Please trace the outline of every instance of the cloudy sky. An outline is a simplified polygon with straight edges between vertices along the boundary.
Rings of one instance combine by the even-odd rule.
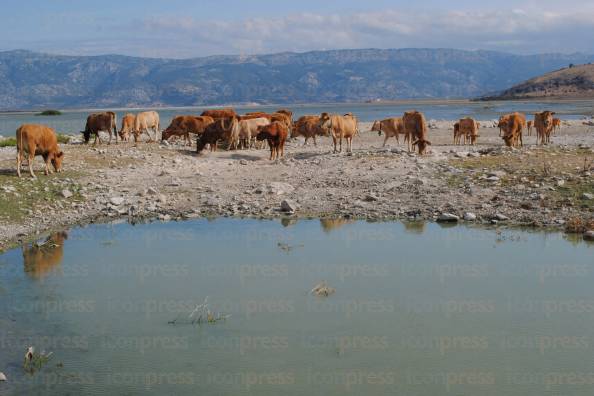
[[[105,0],[99,1],[75,0],[2,0],[0,19],[0,50],[25,49],[54,53],[81,55],[112,54],[182,58],[222,54],[248,54],[350,48],[385,48],[430,47],[495,50],[526,54],[550,52],[594,52],[594,0],[504,0],[485,2],[477,0],[405,0],[160,0]]]

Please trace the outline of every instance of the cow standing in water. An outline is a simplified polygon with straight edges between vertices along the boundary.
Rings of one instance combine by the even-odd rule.
[[[101,145],[100,131],[109,132],[109,144],[111,143],[112,135],[112,130],[117,143],[118,136],[117,131],[117,121],[116,114],[110,111],[108,112],[90,114],[87,118],[85,130],[80,132],[83,134],[85,143],[88,144],[91,134],[95,134],[94,146],[98,140]]]

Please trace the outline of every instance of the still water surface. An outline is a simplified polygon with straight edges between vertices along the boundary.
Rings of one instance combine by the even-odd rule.
[[[567,241],[562,235],[416,224],[331,221],[300,221],[294,224],[266,221],[221,219],[135,225],[95,225],[52,235],[42,248],[27,246],[0,255],[0,368],[10,380],[0,384],[0,394],[19,395],[199,395],[346,395],[479,395],[592,395],[594,380],[594,244]],[[33,374],[24,374],[22,367],[24,353],[29,344],[54,353],[49,363]],[[206,298],[211,312],[232,316],[216,323],[190,323],[189,313]],[[326,280],[337,292],[326,299],[307,294],[319,280]]]
[[[296,117],[308,114],[319,114],[323,112],[329,112],[342,114],[351,112],[358,116],[361,122],[371,122],[375,120],[402,115],[404,111],[416,109],[425,113],[428,119],[447,120],[453,120],[468,116],[481,120],[488,120],[497,119],[500,115],[515,111],[521,111],[529,114],[547,109],[556,111],[563,119],[575,119],[593,114],[594,101],[583,100],[579,101],[549,102],[464,102],[437,102],[387,103],[371,104],[363,103],[294,105],[282,106],[291,109]],[[58,132],[68,134],[77,134],[84,129],[86,118],[90,111],[66,111],[60,116],[36,116],[30,113],[0,113],[0,135],[7,136],[12,136],[20,125],[27,123],[43,123],[55,128]],[[177,108],[157,109],[161,119],[161,129],[165,128],[175,116],[185,114],[200,114],[205,108]],[[240,113],[258,111],[273,112],[280,106],[257,106],[244,107],[240,106],[235,109]],[[116,112],[118,119],[118,130],[123,115],[129,112],[137,112],[141,110],[120,110]]]

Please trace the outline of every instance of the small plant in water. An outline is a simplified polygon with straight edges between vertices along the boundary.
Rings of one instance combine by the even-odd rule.
[[[172,324],[181,324],[183,323],[192,325],[197,324],[199,325],[206,322],[207,323],[214,324],[220,321],[224,321],[232,316],[229,314],[214,313],[209,309],[208,300],[208,295],[202,303],[197,305],[187,317],[186,319],[180,315],[167,323]]]
[[[30,346],[27,351],[25,355],[23,367],[26,372],[33,374],[37,370],[41,369],[50,359],[52,355],[52,352],[46,353],[43,351],[40,353],[36,353],[34,347]]]

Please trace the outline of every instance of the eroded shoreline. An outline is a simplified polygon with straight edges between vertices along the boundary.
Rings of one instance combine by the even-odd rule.
[[[361,134],[354,139],[352,155],[332,154],[330,138],[319,138],[317,146],[303,146],[303,138],[288,142],[285,158],[270,163],[267,150],[221,151],[196,155],[194,149],[180,144],[163,145],[142,143],[135,147],[132,143],[92,146],[73,144],[63,145],[66,156],[64,173],[47,177],[41,173],[41,159],[37,158],[35,164],[38,180],[15,177],[15,148],[0,149],[2,205],[0,209],[0,248],[4,250],[52,230],[123,219],[133,222],[159,219],[163,221],[215,217],[241,217],[263,219],[284,218],[339,218],[383,221],[396,220],[445,220],[446,213],[457,216],[460,222],[562,229],[573,219],[578,218],[588,221],[594,217],[594,199],[587,198],[594,192],[593,161],[594,129],[576,121],[568,123],[552,138],[553,144],[543,148],[535,145],[535,135],[525,138],[525,147],[520,150],[504,149],[497,127],[481,128],[479,144],[473,147],[452,145],[451,122],[436,122],[430,131],[432,153],[423,157],[407,152],[405,146],[392,139],[382,148],[383,138],[370,131],[370,123],[361,123]],[[280,209],[284,199],[290,208]]]

